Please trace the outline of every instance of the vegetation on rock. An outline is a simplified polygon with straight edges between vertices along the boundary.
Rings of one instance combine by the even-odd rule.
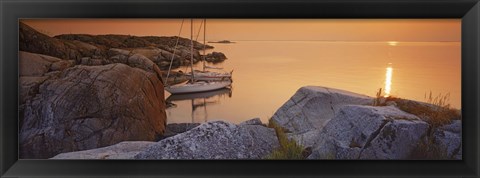
[[[266,159],[285,159],[283,160],[291,159],[289,160],[296,159],[305,159],[307,155],[304,153],[309,151],[308,150],[308,149],[303,148],[303,146],[299,145],[295,140],[291,139],[289,139],[285,133],[285,129],[280,126],[273,121],[269,119],[268,127],[272,128],[274,129],[279,142],[280,146],[271,152],[270,154],[266,156]]]

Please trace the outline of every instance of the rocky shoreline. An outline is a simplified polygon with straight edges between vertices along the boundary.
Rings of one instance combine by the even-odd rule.
[[[93,35],[73,34],[50,37],[41,33],[20,21],[19,26],[19,154],[20,158],[33,159],[49,158],[61,153],[99,148],[127,141],[139,140],[144,141],[155,141],[164,136],[166,125],[164,90],[166,71],[173,56],[173,63],[172,68],[177,68],[190,63],[190,39],[179,38],[179,45],[174,55],[173,51],[177,37],[140,37],[125,35]],[[203,56],[198,52],[204,48],[212,49],[212,46],[194,42],[194,62],[199,62]],[[207,61],[212,63],[224,61],[226,57],[223,53],[215,52],[206,55]],[[183,73],[179,73],[177,78],[185,78]]]
[[[129,141],[123,142],[107,147],[83,151],[64,153],[57,155],[50,159],[260,159],[268,155],[274,149],[279,146],[274,130],[263,125],[259,119],[253,119],[237,125],[222,121],[212,121],[202,124],[172,124],[176,129],[185,130],[174,134],[157,142],[147,142]]]
[[[289,138],[303,147],[306,159],[401,159],[462,159],[461,128],[462,121],[454,118],[450,123],[440,126],[434,126],[420,117],[403,111],[392,104],[385,106],[372,106],[374,98],[332,88],[308,86],[300,89],[275,113],[271,120],[283,128]],[[85,159],[266,159],[279,145],[280,139],[273,129],[256,118],[239,124],[234,124],[222,121],[213,121],[201,124],[186,125],[182,124],[170,124],[171,135],[156,142],[141,143],[134,149],[130,149],[136,142],[123,142],[113,146],[85,151],[59,154],[51,159],[68,159],[72,158]]]
[[[301,147],[302,157],[308,159],[462,159],[462,117],[456,112],[443,112],[444,108],[416,101],[396,99],[377,105],[374,98],[346,91],[326,87],[310,86],[300,88],[270,119],[270,123],[262,123],[258,118],[235,124],[222,121],[213,121],[201,124],[167,124],[165,110],[164,83],[177,81],[163,81],[169,61],[173,56],[175,68],[189,63],[189,40],[181,38],[178,54],[173,55],[174,37],[138,37],[126,35],[63,35],[51,37],[42,34],[20,22],[19,81],[19,155],[21,159],[41,159],[45,158],[62,159],[265,159],[284,144],[286,138],[281,138],[283,134]],[[209,63],[221,62],[227,58],[223,53],[212,52],[205,57]],[[199,50],[205,46],[195,41],[194,61],[198,62],[201,57]],[[445,113],[441,122],[436,120],[441,116],[427,113]],[[182,81],[183,72],[171,73]]]
[[[19,26],[19,49],[22,51],[41,54],[59,58],[65,60],[73,60],[76,64],[93,65],[106,64],[115,62],[115,56],[118,55],[118,50],[122,50],[122,54],[127,56],[138,55],[147,58],[158,66],[162,70],[168,69],[171,60],[173,56],[172,68],[175,69],[190,64],[190,39],[180,37],[177,48],[174,55],[174,50],[177,37],[166,37],[146,36],[142,37],[126,35],[98,35],[76,34],[67,34],[50,37],[39,32],[20,21]],[[202,57],[200,51],[204,49],[213,49],[213,46],[207,45],[194,41],[194,63],[201,61]],[[219,52],[206,53],[207,62],[217,63],[222,62],[227,59],[223,53]]]

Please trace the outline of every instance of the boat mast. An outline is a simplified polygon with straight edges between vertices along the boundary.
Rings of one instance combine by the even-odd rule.
[[[168,80],[171,70],[173,62],[179,41],[179,40],[183,26],[185,19],[182,19],[181,26],[178,34],[177,37],[174,48],[173,53],[171,57],[170,63],[167,74],[165,81],[165,85],[168,87],[169,85]]]
[[[203,72],[205,72],[206,64],[206,58],[205,54],[206,46],[206,19],[204,19],[204,32],[203,47]]]
[[[191,54],[190,58],[191,64],[190,63],[191,67],[191,71],[192,75],[191,80],[193,84],[195,76],[194,74],[193,63],[193,19],[191,19]]]

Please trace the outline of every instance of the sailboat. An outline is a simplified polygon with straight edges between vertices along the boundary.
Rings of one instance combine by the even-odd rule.
[[[216,90],[228,87],[232,84],[231,78],[230,78],[218,81],[200,81],[196,79],[196,76],[193,67],[193,60],[194,62],[193,55],[193,19],[191,19],[191,44],[190,60],[191,74],[191,79],[185,83],[183,83],[176,85],[171,86],[167,84],[166,88],[164,89],[173,94],[192,93],[209,91]],[[169,71],[169,73],[171,69],[171,65],[170,64]],[[177,37],[177,43],[176,45],[178,44],[178,38],[180,37]],[[173,60],[173,56],[172,59],[171,64],[172,64]],[[167,77],[168,79],[168,75],[167,73]]]
[[[195,79],[199,81],[218,81],[227,80],[225,79],[231,80],[233,71],[228,72],[222,71],[224,72],[215,72],[205,70],[207,69],[212,69],[221,70],[224,68],[215,67],[206,65],[206,57],[205,53],[206,49],[205,50],[206,44],[206,19],[204,19],[203,22],[204,37],[203,40],[204,47],[203,52],[203,70],[195,70]],[[193,74],[192,73],[188,73],[185,75],[189,76]]]
[[[205,70],[201,71],[199,70],[195,70],[195,76],[196,80],[201,81],[214,81],[231,80],[233,71],[233,69],[230,73],[226,72],[222,73],[218,72],[207,71]],[[211,67],[210,69],[223,69],[221,68],[215,68]],[[185,74],[190,77],[191,73],[190,73]]]

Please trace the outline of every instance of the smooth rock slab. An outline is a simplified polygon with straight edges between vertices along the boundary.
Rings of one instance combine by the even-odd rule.
[[[328,121],[335,116],[335,114],[342,106],[355,104],[356,105],[371,105],[373,101],[373,98],[366,96],[342,90],[324,87],[308,86],[299,89],[283,106],[278,109],[272,118],[276,123],[294,133],[302,133],[317,129],[323,128]]]
[[[275,148],[279,146],[274,130],[266,127],[255,125],[244,125],[240,126],[222,121],[211,121],[203,124],[187,132],[170,137],[160,141],[141,152],[134,158],[139,159],[259,159],[263,158],[271,152]]]
[[[101,148],[94,149],[82,151],[63,153],[59,154],[54,157],[49,159],[133,159],[135,155],[149,146],[156,142],[140,141],[125,141],[114,145]]]

